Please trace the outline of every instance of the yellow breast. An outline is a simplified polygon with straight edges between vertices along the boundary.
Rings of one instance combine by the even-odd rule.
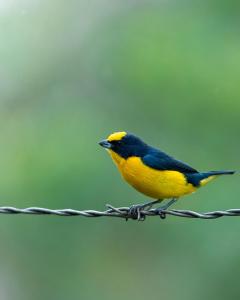
[[[120,172],[126,181],[136,189],[140,192],[148,196],[156,199],[175,198],[194,192],[197,189],[192,184],[188,183],[184,175],[177,171],[165,171],[156,170],[145,165],[139,157],[131,157],[125,160],[117,154],[110,150],[110,153]]]

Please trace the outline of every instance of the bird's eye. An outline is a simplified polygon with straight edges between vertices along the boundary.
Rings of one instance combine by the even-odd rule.
[[[118,145],[122,144],[121,143],[121,141],[119,140],[113,140],[115,141],[111,141],[111,144],[115,146]]]

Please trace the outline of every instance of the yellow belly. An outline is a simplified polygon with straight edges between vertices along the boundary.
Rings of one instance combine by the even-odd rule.
[[[136,157],[131,157],[126,160],[120,157],[116,154],[111,151],[110,153],[113,159],[117,165],[121,174],[127,182],[140,192],[150,197],[157,199],[176,198],[188,194],[192,193],[197,189],[192,184],[188,183],[185,177],[182,173],[175,171],[161,171],[150,168],[143,164],[140,158]]]

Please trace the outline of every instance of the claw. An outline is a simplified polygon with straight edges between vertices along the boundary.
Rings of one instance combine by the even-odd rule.
[[[144,210],[150,210],[154,204],[158,203],[162,201],[162,199],[159,199],[154,201],[138,205],[132,205],[129,209],[128,213],[129,217],[133,219],[137,219],[139,221],[144,221],[146,217],[146,216],[141,213]],[[128,215],[126,218],[126,222],[128,219]]]
[[[129,217],[130,215],[132,219],[137,219],[139,221],[143,221],[145,220],[145,216],[141,214],[141,211],[145,208],[141,205],[132,205],[129,210],[128,215],[129,213]]]
[[[156,209],[156,213],[158,214],[161,219],[165,219],[166,217],[165,209],[163,208],[158,208],[160,209]]]
[[[157,209],[156,210],[157,214],[161,217],[160,218],[164,219],[166,218],[166,214],[165,211],[173,204],[178,200],[175,198],[173,198],[173,199],[169,201],[169,202],[162,206]]]

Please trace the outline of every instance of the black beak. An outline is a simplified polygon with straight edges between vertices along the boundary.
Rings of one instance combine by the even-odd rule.
[[[104,148],[109,149],[111,149],[111,143],[106,140],[102,140],[104,141],[100,141],[99,144],[101,146]]]

